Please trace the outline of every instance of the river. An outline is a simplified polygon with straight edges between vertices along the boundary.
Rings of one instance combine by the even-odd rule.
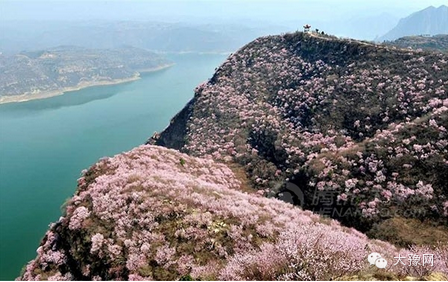
[[[46,99],[0,105],[0,280],[8,280],[16,278],[25,264],[36,256],[36,250],[49,224],[57,220],[61,214],[61,207],[65,200],[72,196],[76,188],[76,182],[81,170],[88,167],[103,156],[110,156],[130,149],[143,143],[156,131],[161,131],[168,125],[169,121],[192,97],[195,86],[211,77],[215,70],[225,59],[225,55],[182,54],[169,56],[176,63],[173,67],[157,72],[144,74],[140,80],[117,85],[92,87]]]

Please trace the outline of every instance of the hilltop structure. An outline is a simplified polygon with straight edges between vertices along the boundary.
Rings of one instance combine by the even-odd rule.
[[[310,31],[311,26],[308,24],[307,24],[303,26],[304,30],[305,33],[311,32]]]

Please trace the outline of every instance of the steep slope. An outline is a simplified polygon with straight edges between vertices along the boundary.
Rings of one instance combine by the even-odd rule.
[[[391,30],[387,33],[378,39],[378,41],[390,40],[394,40],[406,36],[419,35],[426,34],[431,35],[444,34],[448,34],[448,6],[443,5],[437,8],[432,6],[425,9],[412,14],[409,16],[400,20],[396,27]]]
[[[448,57],[443,54],[412,51],[313,34],[294,33],[257,39],[229,57],[210,80],[197,87],[194,98],[184,110],[172,120],[169,128],[148,142],[175,148],[195,156],[208,156],[224,162],[236,162],[243,166],[253,185],[270,197],[287,188],[295,201],[307,209],[333,217],[362,231],[376,230],[374,236],[384,234],[381,224],[390,219],[400,220],[404,218],[419,220],[418,230],[437,226],[440,237],[422,236],[419,243],[448,242],[447,220],[448,216],[448,142],[447,138],[448,118]],[[397,244],[406,245],[410,243],[397,234]]]
[[[209,279],[232,280],[327,280],[347,275],[369,273],[370,277],[399,279],[407,275],[422,277],[439,271],[443,280],[448,272],[448,248],[427,249],[423,248],[398,249],[384,242],[371,240],[355,230],[342,227],[335,221],[328,220],[280,201],[263,197],[254,193],[243,192],[241,183],[230,169],[223,164],[217,164],[211,160],[196,158],[166,148],[153,146],[141,146],[126,153],[101,160],[84,173],[78,182],[78,189],[75,195],[66,205],[66,214],[50,227],[37,251],[37,257],[27,265],[20,279],[27,280],[174,280]],[[421,255],[430,251],[434,256],[433,265],[411,266],[391,263],[398,254],[405,257],[411,254]],[[390,262],[385,271],[370,266],[366,258],[372,252],[377,252]]]

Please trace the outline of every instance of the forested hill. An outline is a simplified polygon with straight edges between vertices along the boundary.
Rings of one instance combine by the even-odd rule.
[[[260,38],[245,46],[226,60],[211,79],[198,87],[194,98],[171,122],[170,127],[149,142],[181,150],[193,156],[211,156],[215,160],[237,163],[243,167],[253,185],[272,197],[286,188],[286,180],[298,186],[304,195],[304,208],[323,213],[379,238],[388,239],[405,246],[421,239],[429,243],[441,240],[447,242],[448,190],[448,135],[448,55],[440,53],[402,49],[396,47],[314,34],[296,33]],[[412,230],[418,233],[434,225],[443,232],[429,232],[430,236],[408,236],[399,230]],[[315,201],[319,193],[329,194],[330,202]]]

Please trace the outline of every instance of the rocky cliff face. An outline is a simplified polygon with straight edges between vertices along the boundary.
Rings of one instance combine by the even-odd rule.
[[[376,235],[383,234],[381,224],[388,220],[397,219],[407,226],[414,219],[420,220],[420,226],[425,226],[425,221],[440,226],[442,235],[434,240],[448,242],[446,225],[448,213],[447,145],[448,111],[448,57],[443,54],[398,49],[393,47],[349,40],[340,40],[323,35],[296,33],[257,39],[234,54],[219,68],[211,80],[198,87],[194,99],[158,138],[153,138],[150,142],[174,148],[195,156],[211,156],[216,160],[243,165],[254,186],[272,196],[279,192],[288,180],[298,187],[304,195],[303,207],[338,219],[344,223],[366,232],[374,228]],[[395,242],[404,245],[414,242],[400,237]],[[170,142],[175,137],[176,143]]]

